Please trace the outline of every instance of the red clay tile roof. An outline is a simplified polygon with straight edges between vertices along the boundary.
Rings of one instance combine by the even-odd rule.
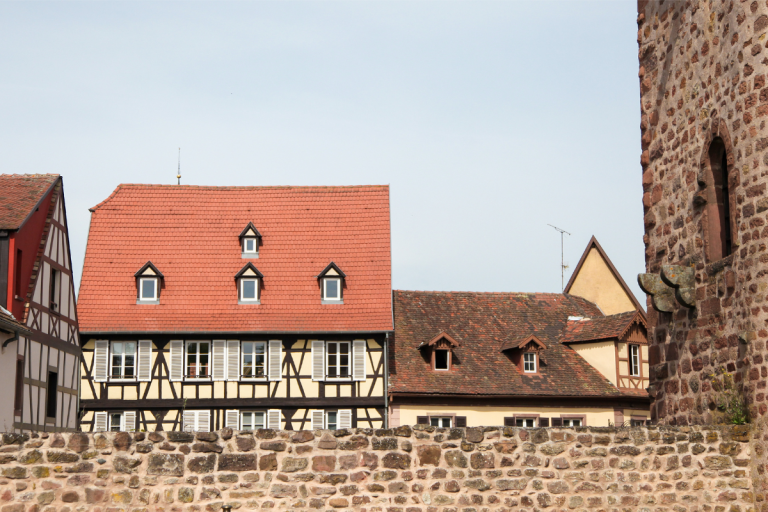
[[[579,320],[569,320],[564,333],[560,341],[564,343],[581,342],[621,337],[632,324],[637,317],[639,321],[645,324],[641,313],[637,311],[632,311],[604,317],[592,318],[586,318]]]
[[[565,396],[623,396],[620,391],[572,349],[558,342],[569,316],[602,316],[600,310],[593,304],[579,297],[565,294],[551,294],[394,291],[395,334],[391,344],[390,391],[395,393],[468,395]],[[533,334],[547,346],[541,353],[540,375],[523,375],[511,361],[511,354],[499,351],[505,342],[526,338]],[[453,349],[452,370],[447,372],[432,371],[429,354],[418,350],[418,346],[444,331],[460,342],[460,346]]]
[[[31,175],[13,175],[1,174],[0,179],[0,230],[15,230],[19,228],[27,217],[33,210],[46,193],[60,176],[55,174]]]
[[[103,202],[94,206],[78,301],[80,330],[85,333],[106,332],[315,332],[392,331],[389,187],[385,186],[327,187],[217,187],[121,185]],[[135,272],[150,260],[164,275],[159,305],[137,305]],[[250,261],[264,275],[260,305],[238,305],[235,275]],[[332,261],[345,271],[344,305],[323,305],[317,275]],[[251,221],[263,236],[258,259],[242,259],[239,235]]]

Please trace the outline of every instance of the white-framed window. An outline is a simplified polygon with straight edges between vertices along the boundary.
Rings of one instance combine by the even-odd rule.
[[[630,344],[629,347],[629,368],[631,376],[640,376],[640,346],[638,345]]]
[[[564,427],[578,427],[582,426],[582,420],[577,418],[562,418],[562,423]]]
[[[631,418],[630,421],[630,426],[635,427],[642,426],[646,425],[646,421],[645,419],[635,418]]]
[[[341,279],[336,277],[332,278],[327,277],[323,279],[323,297],[322,297],[324,301],[342,301]]]
[[[258,239],[254,237],[244,237],[243,240],[242,252],[245,254],[254,254],[258,253]]]
[[[452,417],[440,417],[430,416],[430,425],[435,427],[450,428],[452,427]]]
[[[240,302],[255,302],[259,301],[259,278],[240,278]]]
[[[206,378],[210,377],[210,357],[211,343],[208,341],[186,341],[186,378],[196,379],[197,378]]]
[[[158,279],[153,277],[149,278],[139,278],[139,301],[158,301],[157,285],[158,287]]]
[[[439,371],[446,371],[450,370],[450,359],[451,355],[449,349],[434,349],[434,370]]]
[[[241,349],[241,370],[240,374],[242,379],[261,379],[266,378],[266,369],[267,347],[266,342],[242,342]]]
[[[111,342],[110,372],[110,379],[115,380],[134,380],[136,377],[136,341],[127,341],[123,342]]]
[[[536,373],[537,369],[536,352],[524,352],[524,373]]]
[[[266,412],[250,411],[241,411],[240,416],[240,430],[253,430],[266,428]]]
[[[331,430],[338,430],[338,411],[328,411],[326,414],[326,429]]]
[[[533,428],[535,427],[537,422],[535,418],[524,418],[516,417],[515,422],[516,426],[519,427],[529,428]]]
[[[327,342],[326,353],[326,365],[327,379],[348,379],[351,377],[350,370],[350,342]]]

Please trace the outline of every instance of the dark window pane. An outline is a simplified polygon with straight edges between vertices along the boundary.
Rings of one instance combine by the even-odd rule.
[[[256,282],[252,280],[244,280],[243,283],[243,299],[250,299],[252,300],[256,298]]]
[[[155,294],[155,279],[142,279],[142,299],[153,299]]]
[[[55,418],[57,413],[57,397],[58,377],[57,372],[49,372],[48,375],[47,400],[47,417]]]
[[[435,369],[442,370],[448,370],[448,350],[435,350]]]
[[[338,280],[334,279],[326,279],[326,298],[330,299],[334,299],[338,298]]]

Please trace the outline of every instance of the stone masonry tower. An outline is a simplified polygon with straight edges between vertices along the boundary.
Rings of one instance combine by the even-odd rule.
[[[768,2],[764,0],[639,0],[638,7],[639,76],[641,93],[642,176],[647,274],[639,276],[640,285],[648,293],[652,418],[662,424],[680,425],[709,423],[723,419],[717,406],[725,396],[716,383],[727,372],[749,405],[755,453],[753,470],[758,510],[768,510],[766,442],[768,435],[768,404],[766,398],[768,375],[768,217],[768,86]]]

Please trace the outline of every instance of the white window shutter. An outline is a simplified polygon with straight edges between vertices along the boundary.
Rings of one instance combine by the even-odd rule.
[[[313,340],[311,348],[312,350],[312,381],[323,381],[325,377],[325,341]]]
[[[184,365],[183,342],[182,340],[170,340],[170,370],[169,381],[179,381],[183,380]]]
[[[185,410],[183,414],[183,420],[182,431],[195,431],[196,427],[196,411]]]
[[[129,432],[136,431],[136,411],[126,411],[123,416],[124,422],[124,431]]]
[[[213,340],[212,345],[213,343],[212,372],[212,381],[222,381],[226,379],[226,340]]]
[[[268,376],[270,381],[282,381],[282,340],[269,340],[269,352],[268,356],[269,360]]]
[[[267,429],[280,430],[281,428],[281,423],[282,417],[281,410],[268,410],[267,415]]]
[[[310,410],[311,418],[311,429],[314,430],[325,429],[324,421],[325,417],[324,410]]]
[[[151,380],[152,364],[152,340],[138,340],[138,363],[137,376],[139,381],[148,382]]]
[[[197,411],[197,432],[210,432],[210,410],[203,411]]]
[[[338,410],[338,429],[348,429],[352,428],[352,410]]]
[[[366,340],[353,340],[353,381],[366,381],[366,348],[367,344]]]
[[[93,377],[95,382],[106,382],[108,377],[109,343],[107,340],[96,340],[95,347],[93,365]]]
[[[94,426],[93,431],[107,431],[107,412],[96,412],[94,415]]]
[[[225,417],[225,427],[230,428],[234,430],[239,430],[239,410],[226,410]]]
[[[229,340],[227,343],[227,380],[232,381],[239,381],[241,373],[240,368],[240,342],[237,340]]]

